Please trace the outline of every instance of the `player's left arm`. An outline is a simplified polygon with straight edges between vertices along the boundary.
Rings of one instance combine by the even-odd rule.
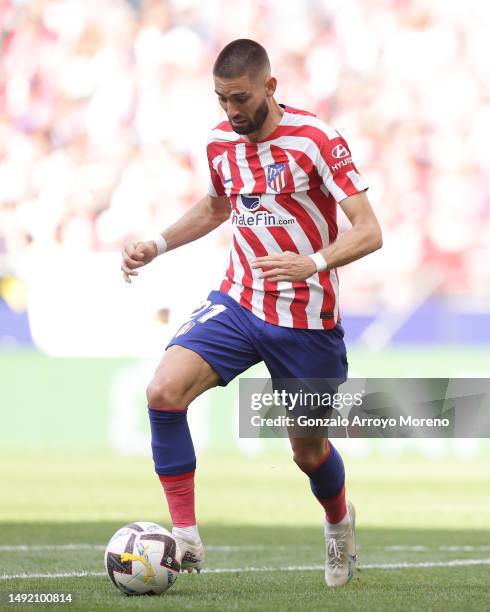
[[[315,169],[334,200],[340,205],[352,225],[350,229],[338,237],[336,241],[324,247],[314,254],[306,256],[288,252],[282,254],[258,258],[252,266],[263,270],[263,277],[271,281],[302,281],[316,273],[342,266],[361,258],[382,247],[381,229],[366,195],[367,184],[358,172],[345,139],[335,130],[323,123],[324,136],[315,140],[316,149],[312,153]]]
[[[338,237],[336,241],[317,252],[325,259],[327,270],[345,265],[361,258],[382,247],[382,236],[381,229],[374,212],[369,202],[365,190],[343,199],[339,204],[349,220],[352,227]],[[251,267],[264,269],[262,277],[274,282],[284,281],[295,282],[304,280],[317,272],[317,266],[311,257],[287,251],[281,254],[260,257],[255,260]]]
[[[343,266],[359,259],[381,248],[382,244],[382,232],[378,221],[367,197],[366,192],[362,191],[339,202],[340,206],[350,222],[352,227],[338,237],[336,241],[319,251],[327,263],[327,269]]]

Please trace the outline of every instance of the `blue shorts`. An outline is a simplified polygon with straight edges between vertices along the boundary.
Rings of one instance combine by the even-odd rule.
[[[180,328],[167,346],[180,345],[197,353],[207,362],[220,377],[219,385],[225,386],[234,378],[255,364],[264,360],[272,379],[336,379],[339,384],[347,379],[348,366],[345,345],[343,340],[344,332],[340,324],[331,330],[303,329],[283,327],[268,323],[240,305],[232,298],[220,291],[212,291],[205,303],[194,311],[188,321]]]

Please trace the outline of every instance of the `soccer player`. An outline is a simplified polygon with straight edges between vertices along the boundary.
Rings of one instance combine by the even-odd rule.
[[[123,251],[122,273],[127,282],[157,256],[202,237],[231,218],[234,234],[228,266],[222,283],[192,315],[171,340],[147,390],[155,468],[164,489],[176,537],[183,554],[182,569],[201,570],[205,552],[198,531],[194,508],[194,477],[196,459],[187,421],[188,405],[211,386],[224,385],[251,366],[263,360],[273,379],[333,378],[343,382],[347,376],[347,358],[340,321],[337,268],[354,261],[381,247],[381,230],[366,195],[367,185],[354,165],[347,143],[338,132],[311,113],[278,103],[274,96],[276,85],[265,48],[250,39],[238,39],[230,43],[218,54],[213,71],[215,91],[227,118],[212,130],[207,147],[210,176],[209,192],[195,206],[153,240],[128,244]],[[325,577],[328,586],[343,586],[351,579],[356,559],[354,535],[355,517],[353,504],[346,502],[344,466],[339,454],[327,437],[290,437],[294,462],[308,476],[312,491],[324,509],[326,550]],[[338,237],[336,209],[338,203],[353,226]]]

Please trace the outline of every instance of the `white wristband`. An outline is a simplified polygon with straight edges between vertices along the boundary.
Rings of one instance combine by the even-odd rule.
[[[156,243],[155,244],[157,249],[157,256],[161,255],[165,253],[167,249],[167,243],[165,239],[162,235],[158,235],[157,237],[152,240]]]
[[[317,271],[317,272],[321,272],[326,270],[328,266],[328,264],[322,254],[318,252],[308,256],[314,261]]]

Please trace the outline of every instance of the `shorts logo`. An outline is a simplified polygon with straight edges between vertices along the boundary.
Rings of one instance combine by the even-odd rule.
[[[269,187],[278,193],[285,187],[286,182],[285,175],[285,170],[288,164],[282,163],[275,163],[267,166],[267,183]]]
[[[338,159],[346,157],[346,156],[350,155],[349,151],[344,145],[340,144],[336,146],[335,146],[332,151],[332,155],[333,157]]]
[[[175,335],[175,337],[180,336],[190,331],[195,325],[196,324],[192,321],[185,323],[178,331]]]
[[[246,209],[250,211],[253,211],[257,210],[260,206],[260,196],[248,196],[240,195],[242,203]]]

